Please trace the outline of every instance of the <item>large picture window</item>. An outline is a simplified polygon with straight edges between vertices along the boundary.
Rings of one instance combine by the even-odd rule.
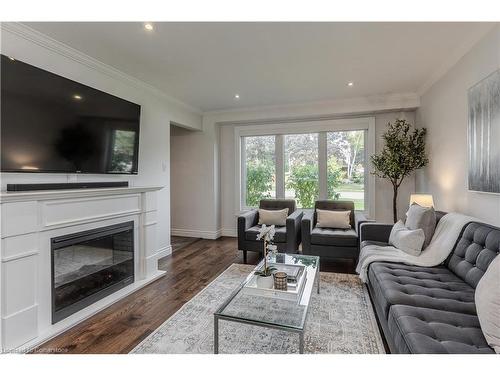
[[[367,162],[375,147],[374,124],[373,118],[336,120],[320,122],[269,125],[243,126],[236,128],[235,134],[241,157],[237,172],[241,195],[239,199],[240,210],[258,207],[260,200],[266,198],[278,198],[295,199],[298,207],[306,209],[314,207],[314,202],[318,199],[329,199],[350,200],[355,203],[355,209],[373,215],[373,188],[374,180],[369,171],[370,167]]]

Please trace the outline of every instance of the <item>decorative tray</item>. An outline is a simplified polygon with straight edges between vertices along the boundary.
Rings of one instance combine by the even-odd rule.
[[[287,281],[287,290],[278,290],[273,288],[264,288],[257,286],[257,275],[253,274],[243,288],[244,292],[251,295],[276,298],[291,301],[300,301],[304,287],[306,283],[306,277],[305,266],[301,265],[295,265],[275,263],[269,263],[269,267],[275,267],[277,271],[289,272],[294,269],[298,268],[298,272],[294,272],[297,276],[297,283]]]

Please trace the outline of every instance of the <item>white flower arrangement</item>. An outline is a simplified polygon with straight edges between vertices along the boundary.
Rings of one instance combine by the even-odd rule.
[[[269,244],[268,247],[267,247],[270,252],[274,255],[278,254],[277,253],[277,245],[273,244]]]
[[[260,276],[267,277],[271,276],[273,271],[277,269],[274,267],[268,267],[267,258],[267,252],[268,250],[274,253],[277,251],[277,246],[272,243],[275,235],[275,226],[273,225],[269,226],[269,227],[263,224],[257,236],[257,240],[263,240],[264,246],[264,250],[263,254],[264,258],[264,268],[260,271],[256,271],[255,274]]]
[[[263,224],[257,236],[257,240],[265,240],[263,241],[269,242],[273,241],[275,233],[275,225],[271,225],[270,227],[267,227],[266,224]]]

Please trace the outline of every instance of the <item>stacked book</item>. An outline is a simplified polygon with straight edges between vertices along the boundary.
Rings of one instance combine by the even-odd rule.
[[[303,266],[299,266],[282,264],[274,264],[278,271],[286,272],[287,276],[287,280],[288,288],[296,288],[299,281],[304,271],[304,267]]]
[[[275,267],[277,271],[287,272],[287,290],[279,290],[272,288],[271,289],[265,288],[260,288],[257,284],[257,276],[253,273],[244,286],[245,292],[254,295],[270,297],[299,302],[306,282],[306,277],[305,266],[301,265],[292,265],[276,263],[270,263],[269,266]]]

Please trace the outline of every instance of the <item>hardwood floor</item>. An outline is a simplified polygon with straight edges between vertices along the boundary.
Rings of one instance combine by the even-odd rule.
[[[221,273],[232,263],[243,263],[242,251],[237,251],[237,242],[235,238],[224,237],[217,240],[199,240],[179,250],[167,257],[160,259],[159,268],[168,272],[165,276],[111,306],[37,348],[36,352],[79,353],[127,353],[132,349]],[[353,262],[347,261],[321,265],[321,271],[349,273],[355,272]],[[249,251],[247,264],[255,264],[259,261],[258,254]]]

